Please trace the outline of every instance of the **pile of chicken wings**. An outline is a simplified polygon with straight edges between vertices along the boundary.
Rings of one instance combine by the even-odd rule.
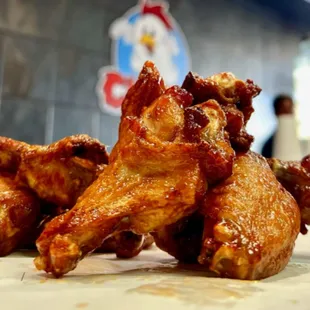
[[[310,156],[299,162],[285,162],[275,159],[266,159],[250,150],[253,138],[245,129],[253,111],[252,101],[262,90],[250,80],[242,81],[230,73],[222,73],[206,78],[190,73],[186,76],[182,86],[167,87],[153,63],[146,62],[136,82],[129,90],[123,102],[118,141],[109,156],[101,142],[84,135],[68,137],[48,146],[33,146],[6,138],[0,138],[0,255],[5,255],[16,249],[35,244],[40,254],[35,260],[36,267],[59,277],[73,270],[84,257],[94,251],[113,251],[118,257],[131,258],[155,241],[156,245],[182,262],[197,263],[223,277],[254,280],[272,276],[285,268],[291,256],[298,233],[306,233],[306,225],[310,224]]]

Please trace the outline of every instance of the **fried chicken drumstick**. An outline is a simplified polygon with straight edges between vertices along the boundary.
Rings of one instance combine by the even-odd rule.
[[[153,63],[146,62],[137,82],[129,91],[124,101],[118,141],[111,154],[109,165],[92,185],[86,190],[72,210],[52,220],[47,226],[37,241],[37,245],[40,255],[35,261],[36,267],[60,276],[75,268],[78,261],[101,245],[103,240],[116,230],[130,230],[138,234],[144,234],[174,222],[196,210],[206,188],[206,180],[216,181],[230,176],[234,152],[225,137],[224,130],[226,123],[225,116],[218,104],[212,100],[192,107],[192,95],[177,86],[167,89]]]

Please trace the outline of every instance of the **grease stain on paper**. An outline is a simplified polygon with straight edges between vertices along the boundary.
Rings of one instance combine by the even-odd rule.
[[[80,309],[84,309],[84,308],[88,307],[89,304],[85,302],[83,303],[78,303],[76,306],[76,308]]]
[[[213,303],[222,303],[233,305],[240,300],[247,298],[258,292],[263,291],[248,281],[240,281],[232,282],[231,280],[199,277],[170,277],[172,278],[162,280],[155,283],[141,285],[135,288],[129,290],[126,292],[145,294],[156,296],[177,298],[177,299],[189,304],[202,305]]]

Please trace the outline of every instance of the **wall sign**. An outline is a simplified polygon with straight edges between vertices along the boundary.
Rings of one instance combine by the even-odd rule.
[[[115,20],[111,25],[109,31],[109,35],[112,40],[111,52],[112,56],[112,66],[103,67],[99,71],[99,79],[96,89],[99,100],[100,108],[105,112],[114,115],[121,115],[121,104],[128,89],[135,81],[145,61],[150,60],[156,64],[167,85],[181,84],[185,76],[190,69],[191,64],[188,46],[185,38],[180,28],[168,11],[168,4],[163,1],[157,2],[145,1],[141,1],[138,5],[130,9],[121,17]]]

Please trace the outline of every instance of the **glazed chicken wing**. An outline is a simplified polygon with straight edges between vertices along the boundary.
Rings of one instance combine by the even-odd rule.
[[[241,279],[261,279],[276,274],[286,266],[292,254],[294,243],[299,231],[300,223],[300,215],[298,207],[294,199],[282,186],[275,177],[264,158],[254,153],[239,154],[234,164],[233,173],[229,178],[208,191],[205,198],[203,207],[201,211],[205,216],[203,243],[200,256],[198,259],[201,264],[205,264],[213,271],[223,276]]]
[[[183,83],[182,87],[190,92],[194,98],[194,104],[200,103],[212,99],[216,100],[221,106],[226,115],[227,121],[226,131],[229,133],[231,143],[235,150],[240,151],[248,151],[254,138],[246,132],[245,127],[250,117],[254,110],[252,104],[252,99],[260,93],[261,89],[250,80],[245,82],[238,79],[231,73],[221,73],[207,78],[203,78],[190,72],[186,77]]]
[[[40,206],[39,199],[32,193],[28,190],[23,188],[19,188],[17,184],[14,180],[14,175],[6,173],[0,173],[0,256],[4,256],[9,254],[27,238],[27,235],[31,233],[33,227],[36,223],[40,210]]]
[[[310,225],[310,155],[308,155],[299,162],[297,161],[284,161],[273,158],[268,160],[269,165],[277,178],[281,183],[293,196],[297,202],[300,209],[301,215],[301,233],[305,234],[307,231],[305,225]]]
[[[0,242],[0,255],[7,255],[18,246],[31,246],[42,230],[45,223],[55,216],[73,207],[79,195],[92,183],[108,161],[108,157],[104,146],[96,140],[84,135],[68,137],[48,146],[31,145],[0,136],[0,177],[2,186],[0,190],[0,214],[3,214],[0,218],[1,235]]]
[[[17,180],[21,183],[35,191],[39,197],[60,207],[71,208],[75,203],[77,199],[84,191],[97,177],[99,173],[103,171],[104,166],[108,163],[108,156],[105,146],[97,140],[85,135],[77,135],[65,138],[50,145],[44,146],[37,146],[37,145],[25,147],[21,153],[20,163],[17,174]]]
[[[148,61],[144,67],[137,82],[129,91],[124,101],[118,141],[111,154],[109,164],[98,178],[81,196],[72,210],[52,220],[47,226],[37,241],[37,245],[40,255],[35,261],[36,267],[60,276],[75,268],[78,261],[101,245],[103,240],[116,231],[129,230],[139,234],[144,234],[175,222],[195,211],[206,189],[207,182],[215,182],[231,175],[234,152],[226,138],[224,130],[226,123],[225,115],[217,102],[211,100],[192,107],[192,96],[186,91],[176,86],[166,90],[156,67]]]
[[[39,145],[31,145],[18,141],[0,136],[0,171],[6,171],[17,174],[16,181],[20,184],[31,189],[37,193],[40,198],[54,204],[68,207],[72,207],[80,195],[93,181],[103,170],[108,161],[108,156],[105,146],[97,140],[85,135],[76,135],[65,138],[50,145],[43,146]]]

